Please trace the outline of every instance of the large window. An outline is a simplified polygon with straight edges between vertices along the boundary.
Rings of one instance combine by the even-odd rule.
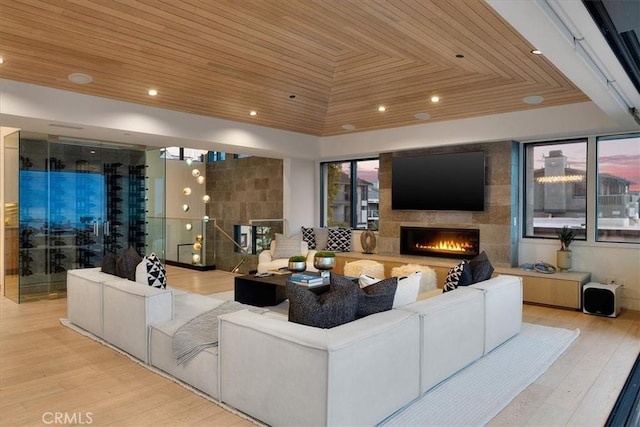
[[[587,140],[578,140],[559,143],[543,144],[529,144],[525,146],[526,181],[525,192],[525,237],[556,237],[557,232],[565,225],[574,230],[577,239],[586,239],[586,221],[587,200],[586,194],[587,174]]]
[[[639,200],[640,194],[640,135],[620,137],[597,138],[597,160],[598,170],[597,193],[597,228],[596,239],[600,241],[621,242],[640,242]]]
[[[563,226],[568,226],[575,232],[577,240],[591,240],[613,242],[640,243],[639,199],[640,195],[640,135],[619,136],[525,144],[524,149],[525,172],[524,211],[524,237],[557,238],[557,233]]]
[[[323,210],[322,223],[327,226],[335,226],[350,227],[356,229],[378,229],[379,195],[378,168],[378,159],[367,159],[342,162],[323,163],[322,167],[324,194],[322,202]]]

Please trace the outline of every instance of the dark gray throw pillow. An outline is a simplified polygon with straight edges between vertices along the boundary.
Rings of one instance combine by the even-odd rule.
[[[128,280],[135,281],[135,277],[136,269],[137,265],[142,261],[142,258],[133,247],[129,247],[126,252],[122,256],[117,259],[116,264],[116,275],[120,277],[128,279]]]
[[[286,291],[289,302],[289,321],[309,326],[321,328],[331,328],[355,320],[358,307],[358,295],[359,289],[357,284],[341,276],[331,273],[330,278],[330,290],[322,294],[317,295],[302,286],[287,281]]]
[[[359,296],[358,309],[356,315],[356,319],[380,312],[390,310],[393,306],[394,299],[398,283],[398,277],[392,277],[380,281],[365,287],[359,290]]]
[[[107,251],[103,257],[101,268],[101,271],[107,274],[116,275],[116,262],[118,258],[116,254]]]
[[[472,283],[477,283],[486,280],[490,279],[494,271],[494,268],[488,258],[484,251],[469,261],[471,269],[472,277]]]

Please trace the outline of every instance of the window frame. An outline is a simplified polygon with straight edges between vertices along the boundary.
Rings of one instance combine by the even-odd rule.
[[[358,228],[357,224],[361,207],[357,202],[357,196],[359,192],[357,191],[358,179],[357,167],[359,162],[374,161],[380,161],[379,157],[369,157],[365,158],[327,161],[320,163],[320,215],[320,224],[323,228],[328,226],[328,206],[327,202],[328,190],[328,165],[333,164],[343,164],[348,163],[350,168],[349,181],[351,187],[350,191],[344,191],[344,195],[348,196],[350,217],[348,226],[354,230],[364,230],[368,229],[368,220],[367,223],[367,228]],[[380,220],[378,216],[378,225]]]
[[[586,192],[585,196],[575,196],[575,186],[571,185],[571,193],[576,197],[585,198],[585,219],[584,236],[576,236],[575,241],[585,241],[589,240],[590,219],[589,214],[589,195],[590,173],[589,150],[589,138],[582,137],[578,138],[555,140],[550,140],[534,142],[527,142],[522,144],[522,154],[521,159],[523,166],[522,171],[522,208],[520,216],[521,222],[521,238],[526,239],[557,240],[557,236],[551,236],[529,235],[527,231],[528,224],[527,199],[530,190],[527,185],[528,177],[528,151],[529,147],[540,147],[544,146],[585,143],[586,160],[585,183]],[[532,166],[532,173],[536,170]]]
[[[586,171],[586,196],[585,237],[574,240],[578,246],[585,244],[592,246],[630,248],[640,245],[640,242],[629,241],[599,240],[598,235],[598,184],[599,164],[598,141],[612,139],[619,139],[640,137],[640,133],[636,131],[627,133],[594,135],[586,137],[575,137],[568,139],[560,139],[520,142],[520,162],[524,167],[520,168],[520,181],[522,190],[519,201],[520,205],[519,213],[520,227],[520,239],[527,242],[540,241],[550,241],[557,240],[557,237],[527,235],[527,200],[529,189],[527,185],[527,148],[533,146],[558,145],[586,141],[587,146]]]

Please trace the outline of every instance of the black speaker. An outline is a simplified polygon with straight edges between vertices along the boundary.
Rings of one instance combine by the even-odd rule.
[[[621,285],[608,285],[592,282],[590,282],[583,286],[583,312],[589,314],[593,314],[611,317],[616,317],[620,311],[620,304],[619,302],[621,289]]]

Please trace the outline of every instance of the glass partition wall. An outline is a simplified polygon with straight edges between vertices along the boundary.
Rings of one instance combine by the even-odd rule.
[[[5,287],[5,295],[18,302],[66,295],[66,273],[69,269],[99,267],[106,252],[121,254],[131,245],[142,255],[149,251],[148,244],[158,245],[158,255],[163,254],[162,237],[154,235],[152,240],[146,239],[149,229],[155,229],[154,224],[148,224],[146,214],[149,207],[146,154],[143,148],[133,146],[39,134],[20,131],[17,137],[17,156],[14,167],[5,167],[5,183],[16,186],[16,219],[8,224],[16,230],[17,267],[14,261],[5,265],[5,282],[13,284]],[[11,193],[5,190],[5,211],[12,202]],[[6,244],[6,259],[12,255],[12,245]],[[11,149],[5,142],[5,152]],[[4,161],[12,162],[8,155]]]

